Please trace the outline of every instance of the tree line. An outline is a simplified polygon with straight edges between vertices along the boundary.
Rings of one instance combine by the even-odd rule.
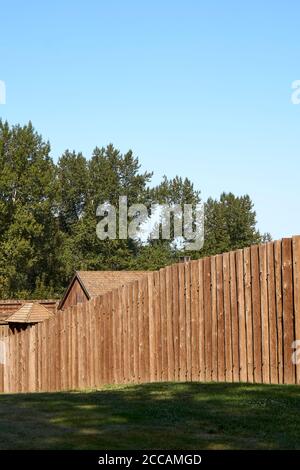
[[[146,243],[133,239],[100,241],[96,234],[96,208],[106,200],[118,207],[119,196],[127,195],[128,204],[142,203],[149,207],[153,203],[176,204],[198,204],[201,200],[201,194],[189,179],[179,176],[169,179],[166,175],[158,186],[151,186],[152,172],[142,172],[139,161],[131,150],[123,154],[111,144],[106,147],[96,147],[89,159],[81,153],[66,150],[56,163],[52,159],[50,146],[34,128],[32,124],[11,126],[6,122],[0,120],[0,298],[42,298],[59,297],[69,281],[75,270],[153,270],[173,263],[186,253],[166,240],[150,240]],[[197,252],[193,251],[188,254],[196,258],[240,248],[269,239],[269,234],[261,234],[257,228],[256,215],[249,195],[237,196],[231,193],[222,193],[219,199],[209,198],[205,203],[205,240],[203,248]]]

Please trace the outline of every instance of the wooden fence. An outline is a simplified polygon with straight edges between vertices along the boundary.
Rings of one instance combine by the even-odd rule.
[[[139,280],[90,301],[57,313],[56,317],[19,332],[10,330],[1,340],[6,346],[6,365],[0,367],[0,391],[9,392],[48,391],[76,389],[99,386],[108,383],[120,383],[158,381],[211,381],[273,383],[300,383],[300,365],[294,365],[292,359],[292,344],[295,339],[300,339],[300,236],[185,263],[179,263],[156,272],[150,272]]]

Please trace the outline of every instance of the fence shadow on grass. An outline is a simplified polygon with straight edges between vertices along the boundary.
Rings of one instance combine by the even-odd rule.
[[[98,391],[0,395],[0,449],[151,449],[233,449],[300,448],[300,389],[296,386],[282,386],[210,383],[205,384],[193,383],[159,383],[106,388]]]

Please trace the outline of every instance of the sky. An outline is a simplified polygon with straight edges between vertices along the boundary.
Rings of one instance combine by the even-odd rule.
[[[270,233],[275,239],[300,233],[300,169],[299,146],[300,106],[292,103],[292,83],[300,78],[300,3],[296,1],[238,1],[164,0],[138,1],[70,0],[45,2],[33,1],[0,1],[0,79],[6,84],[6,104],[0,105],[0,117],[12,124],[24,124],[31,120],[34,126],[51,144],[54,161],[67,149],[80,151],[89,158],[94,147],[112,143],[124,153],[130,148],[139,159],[143,170],[154,171],[153,184],[158,184],[163,175],[189,177],[200,191],[204,200],[210,196],[217,198],[224,190],[238,195],[249,194],[255,205],[259,230]]]

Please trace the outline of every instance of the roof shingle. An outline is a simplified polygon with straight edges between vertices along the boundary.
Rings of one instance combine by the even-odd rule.
[[[90,298],[96,297],[112,290],[120,287],[131,282],[139,279],[147,273],[144,271],[77,271],[76,274],[78,278],[81,283],[85,288]]]
[[[38,323],[43,321],[54,316],[55,315],[48,310],[42,305],[37,303],[25,303],[24,305],[6,319],[6,323]]]

